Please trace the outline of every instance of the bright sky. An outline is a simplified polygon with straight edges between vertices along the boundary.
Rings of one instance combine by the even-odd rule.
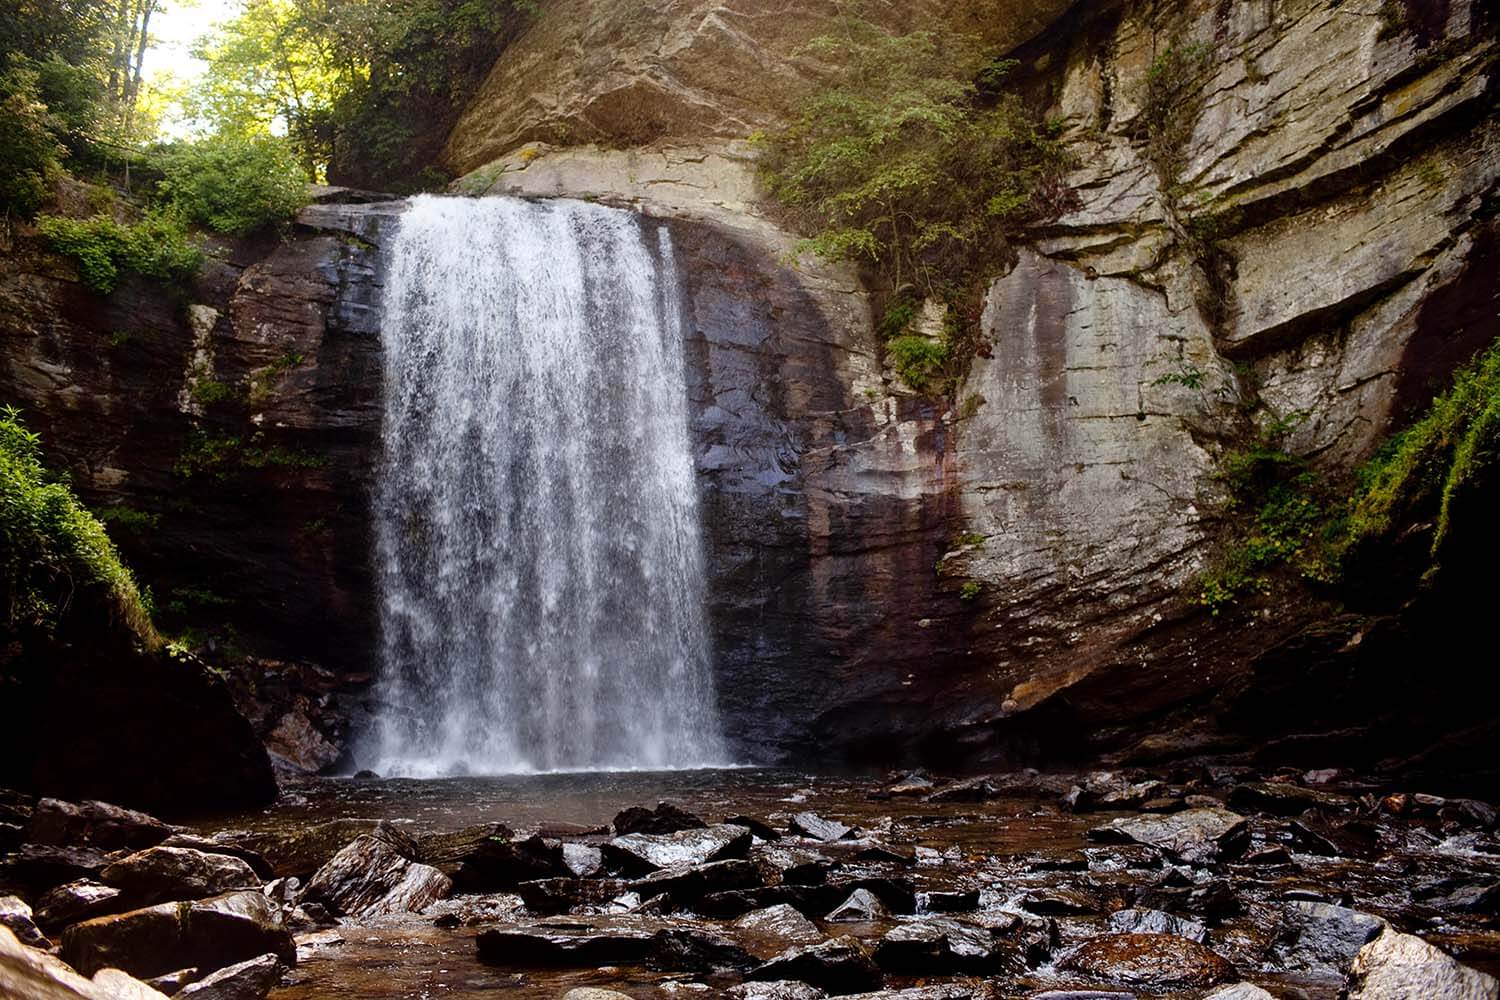
[[[151,40],[144,61],[143,72],[147,79],[173,78],[180,84],[191,84],[205,71],[205,64],[190,55],[197,40],[239,9],[238,0],[163,0],[163,7],[153,15],[150,27]],[[182,134],[186,123],[168,121],[164,124],[167,134]]]

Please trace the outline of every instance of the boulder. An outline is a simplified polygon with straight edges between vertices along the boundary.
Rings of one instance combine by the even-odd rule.
[[[136,905],[148,905],[160,901],[199,899],[243,888],[258,887],[261,881],[248,864],[238,858],[222,854],[209,854],[189,848],[159,846],[135,853],[109,865],[100,872],[100,881],[123,892]]]
[[[762,885],[763,879],[757,864],[745,859],[731,859],[698,865],[680,865],[666,868],[631,882],[629,888],[646,898],[668,892],[674,901],[689,902],[708,894],[756,887]]]
[[[572,989],[563,995],[561,1000],[635,1000],[628,995],[613,990],[585,987]]]
[[[1330,976],[1342,976],[1360,950],[1386,928],[1386,922],[1380,917],[1324,902],[1295,901],[1287,904],[1283,912],[1281,928],[1272,953],[1277,961],[1291,971],[1301,971]]]
[[[8,928],[22,945],[45,949],[51,947],[51,943],[34,922],[32,908],[20,898],[10,895],[0,895],[0,926]]]
[[[274,759],[307,773],[315,774],[329,767],[339,759],[341,752],[310,720],[300,708],[295,707],[282,715],[264,741],[267,749]]]
[[[0,996],[17,1000],[165,1000],[165,995],[117,969],[102,970],[91,980],[86,978],[57,958],[47,952],[22,945],[6,927],[0,925]]]
[[[505,824],[494,823],[469,827],[453,833],[431,835],[421,838],[410,856],[436,868],[453,879],[455,890],[461,892],[489,892],[509,888],[523,882],[571,874],[565,860],[563,844],[535,836],[518,840]]]
[[[781,833],[763,821],[746,815],[735,815],[725,819],[725,824],[745,827],[750,830],[755,838],[769,843],[781,840]]]
[[[276,878],[272,865],[262,855],[246,846],[213,838],[178,832],[173,834],[156,846],[187,848],[200,851],[204,853],[225,855],[236,858],[246,863],[263,882]]]
[[[1207,928],[1199,922],[1176,916],[1159,910],[1130,908],[1116,911],[1110,915],[1107,921],[1108,930],[1115,933],[1154,934],[1168,934],[1205,944],[1208,938]]]
[[[743,946],[763,961],[775,957],[791,947],[822,942],[827,938],[813,922],[792,906],[782,904],[750,912],[735,920],[732,926]]]
[[[1234,968],[1228,961],[1197,942],[1165,934],[1106,934],[1087,940],[1067,954],[1059,963],[1059,967],[1105,983],[1159,989],[1205,987],[1220,983],[1234,976]]]
[[[603,853],[598,847],[576,843],[564,842],[561,846],[564,867],[573,875],[580,878],[588,878],[600,875],[603,871]]]
[[[1087,831],[1091,840],[1116,843],[1133,842],[1154,847],[1190,861],[1211,861],[1217,856],[1220,840],[1232,839],[1245,817],[1221,808],[1205,807],[1189,809],[1171,814],[1156,814],[1121,817]]]
[[[520,883],[515,890],[530,911],[539,915],[563,914],[577,907],[602,905],[619,896],[627,888],[627,883],[621,880],[607,879],[550,878]]]
[[[701,928],[681,927],[659,930],[651,940],[648,964],[651,968],[664,971],[686,971],[702,973],[717,973],[748,970],[760,961],[734,940]]]
[[[810,811],[805,811],[794,815],[789,824],[789,829],[792,833],[825,843],[830,843],[853,837],[855,831],[850,827],[836,821],[826,819]]]
[[[95,848],[27,844],[0,859],[0,887],[20,889],[28,895],[35,896],[61,884],[81,879],[96,880],[100,871],[110,863],[110,857]]]
[[[858,943],[846,938],[792,948],[752,970],[748,978],[760,981],[799,980],[836,995],[862,992],[878,989],[882,986],[882,977],[879,969]]]
[[[275,954],[266,954],[221,969],[185,987],[176,996],[185,1000],[264,1000],[281,979],[287,968]]]
[[[860,888],[855,890],[837,907],[823,918],[829,922],[870,922],[887,918],[889,912],[878,897],[867,889]]]
[[[641,807],[629,807],[616,815],[611,824],[616,836],[634,833],[655,834],[668,834],[684,830],[705,828],[707,824],[700,818],[669,803],[661,802],[654,811]]]
[[[1285,782],[1258,782],[1238,785],[1231,790],[1228,800],[1229,806],[1244,811],[1255,811],[1287,816],[1298,815],[1310,809],[1322,809],[1330,811],[1345,811],[1358,805],[1354,799],[1321,789],[1309,788]]]
[[[160,820],[145,813],[98,801],[72,803],[53,798],[42,798],[34,807],[27,830],[27,840],[32,843],[59,846],[90,846],[106,851],[121,849],[141,850],[160,844],[172,834],[172,829]]]
[[[973,910],[979,906],[980,894],[978,888],[969,890],[935,890],[917,894],[918,910],[929,912],[959,912]]]
[[[629,834],[615,838],[602,846],[603,855],[609,867],[629,873],[643,874],[680,865],[697,865],[709,862],[747,857],[753,837],[747,828],[730,825],[719,825],[705,828],[685,830],[669,834]]]
[[[803,982],[786,980],[784,981],[748,982],[729,988],[724,994],[731,1000],[823,1000],[827,996],[826,992]]]
[[[1417,937],[1387,929],[1360,949],[1349,971],[1347,993],[1349,1000],[1411,1000],[1415,998],[1442,998],[1446,1000],[1500,1000],[1500,980],[1458,962],[1446,953]]]
[[[886,972],[908,975],[941,975],[965,972],[980,973],[992,971],[1001,964],[1001,957],[995,948],[993,935],[986,929],[964,925],[949,919],[932,919],[898,925],[886,934],[874,948],[873,959]]]
[[[322,904],[334,913],[354,917],[367,917],[390,913],[417,912],[449,894],[455,884],[437,868],[409,860],[384,841],[372,836],[361,836],[337,854],[313,876],[302,895],[301,902]]]
[[[307,879],[354,839],[366,835],[385,840],[406,856],[416,858],[420,855],[408,836],[393,824],[386,821],[345,818],[307,826],[298,826],[272,831],[241,832],[221,835],[220,839],[230,845],[247,849],[264,858],[275,877],[293,876]]]
[[[78,921],[129,908],[123,901],[123,895],[119,889],[87,880],[78,880],[54,888],[40,897],[35,908],[35,916],[41,927],[58,928]]]
[[[643,963],[652,951],[653,932],[637,927],[597,927],[582,923],[575,926],[504,926],[481,931],[476,940],[479,961],[499,966],[588,968],[606,965]]]
[[[190,967],[211,971],[271,952],[289,966],[295,964],[295,946],[290,932],[279,923],[278,909],[259,891],[243,891],[199,901],[166,903],[84,921],[68,927],[62,937],[61,956],[80,971],[89,972],[112,966],[136,976],[151,977]]]

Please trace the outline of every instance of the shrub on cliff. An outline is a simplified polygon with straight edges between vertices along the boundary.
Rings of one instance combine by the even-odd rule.
[[[170,210],[149,211],[138,223],[126,225],[103,213],[85,220],[48,215],[38,220],[38,230],[53,249],[73,259],[85,284],[99,294],[107,294],[114,289],[123,270],[166,281],[189,281],[196,273],[201,261],[201,255],[179,217]]]
[[[307,201],[307,177],[287,141],[271,136],[220,135],[163,147],[154,158],[164,177],[157,187],[162,197],[191,221],[228,235],[243,235],[265,227],[288,222]]]
[[[10,637],[37,632],[53,635],[72,607],[82,596],[96,596],[126,625],[151,646],[159,643],[135,580],[120,559],[102,524],[80,504],[66,485],[49,479],[41,463],[37,436],[24,427],[15,408],[0,409],[0,612],[3,616],[3,632]]]
[[[0,212],[29,217],[47,200],[52,175],[61,170],[59,161],[65,150],[49,127],[48,108],[39,97],[35,73],[13,69],[0,76]]]

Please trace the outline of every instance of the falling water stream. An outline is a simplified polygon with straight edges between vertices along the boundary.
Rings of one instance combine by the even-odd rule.
[[[383,453],[374,500],[382,641],[381,712],[371,766],[383,774],[422,776],[567,770],[657,769],[722,763],[704,608],[704,574],[695,480],[689,446],[679,292],[669,231],[632,213],[581,202],[420,196],[401,217],[388,264],[383,304],[384,394]]]

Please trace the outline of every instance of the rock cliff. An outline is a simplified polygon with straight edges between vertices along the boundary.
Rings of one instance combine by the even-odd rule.
[[[1322,664],[1349,690],[1348,649],[1411,651],[1370,613],[1340,615],[1321,597],[1294,588],[1215,619],[1189,601],[1192,582],[1216,560],[1226,518],[1218,458],[1264,423],[1298,414],[1286,445],[1332,478],[1344,475],[1424,404],[1446,376],[1497,334],[1495,26],[1480,3],[1347,0],[910,4],[888,14],[894,27],[969,32],[1016,58],[1025,95],[1060,121],[1077,159],[1074,208],[1025,235],[1012,260],[996,260],[982,316],[985,346],[952,400],[916,397],[885,368],[858,274],[794,256],[795,241],[763,203],[746,137],[821,75],[803,46],[826,25],[833,5],[660,0],[635,4],[556,0],[506,50],[450,138],[445,156],[467,193],[589,197],[632,206],[671,226],[685,275],[694,438],[708,532],[721,695],[730,732],[745,756],[875,760],[928,752],[939,758],[1240,750],[1266,734],[1244,724],[1248,706],[1292,672]],[[139,285],[94,302],[55,260],[20,247],[0,261],[7,350],[0,391],[39,414],[32,419],[92,502],[144,512],[122,546],[162,597],[177,591],[188,623],[226,625],[258,655],[316,663],[356,683],[369,672],[373,617],[367,564],[367,487],[378,438],[379,231],[400,206],[321,204],[302,214],[294,239],[228,248],[188,301],[169,303]],[[298,714],[339,735],[343,716],[325,708],[338,677],[257,719],[265,731]],[[1175,50],[1193,61],[1182,101],[1169,110],[1150,106],[1148,77]],[[1154,135],[1168,112],[1184,138],[1166,159]],[[1346,725],[1335,713],[1287,723],[1322,733]]]

